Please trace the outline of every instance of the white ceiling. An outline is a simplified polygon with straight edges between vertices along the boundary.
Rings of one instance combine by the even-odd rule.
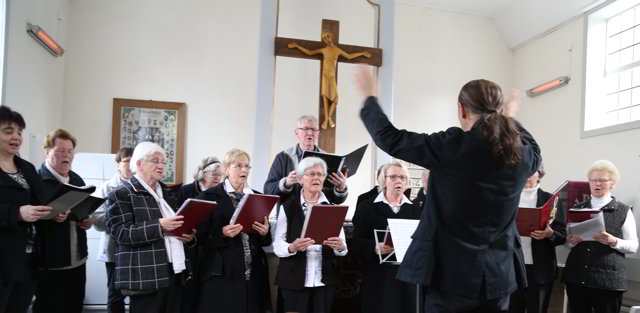
[[[513,48],[554,28],[596,6],[606,0],[397,0],[398,3],[410,4],[440,10],[480,16],[489,18],[493,20],[508,47]]]

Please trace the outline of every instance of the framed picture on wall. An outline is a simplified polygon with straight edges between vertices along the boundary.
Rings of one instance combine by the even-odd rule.
[[[182,183],[183,175],[184,153],[185,117],[185,103],[113,98],[112,153],[117,153],[121,147],[135,147],[138,143],[146,141],[154,142],[165,150],[165,177],[163,182],[170,185]]]

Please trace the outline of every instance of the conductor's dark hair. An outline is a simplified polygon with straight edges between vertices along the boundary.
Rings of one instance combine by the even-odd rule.
[[[503,97],[501,89],[497,84],[487,80],[480,79],[471,81],[464,85],[461,90],[458,98],[458,102],[469,111],[474,114],[479,115],[480,129],[489,143],[492,152],[494,156],[506,164],[513,167],[517,166],[521,160],[521,138],[514,119],[501,114],[503,103]]]
[[[25,129],[26,125],[25,121],[20,113],[14,111],[7,106],[3,105],[0,105],[0,124],[11,124],[13,123],[17,125],[20,129]]]

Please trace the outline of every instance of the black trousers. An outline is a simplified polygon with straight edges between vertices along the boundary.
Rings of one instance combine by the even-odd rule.
[[[34,294],[36,286],[36,279],[32,265],[31,259],[28,255],[25,270],[24,278],[22,282],[6,282],[0,281],[0,312],[12,312],[20,313],[27,312]]]
[[[510,296],[506,296],[500,299],[484,300],[471,299],[465,298],[455,295],[436,292],[426,288],[422,288],[425,295],[424,313],[507,313],[509,309]]]
[[[527,279],[530,285],[526,288],[518,290],[511,295],[509,311],[511,313],[525,313],[525,309],[527,313],[546,313],[548,309],[550,299],[553,285],[553,281],[545,284],[538,284],[534,283],[534,272],[533,265],[526,265]]]
[[[619,313],[620,311],[623,291],[617,291],[598,289],[566,283],[566,291],[570,309],[572,313],[586,312],[603,313]]]
[[[169,265],[170,279],[170,283],[169,287],[161,289],[151,294],[135,295],[130,295],[130,313],[170,313],[181,312],[182,285],[177,280],[173,272],[173,269]]]
[[[125,296],[123,296],[119,290],[115,288],[115,283],[114,279],[115,277],[115,262],[106,262],[105,265],[107,274],[108,292],[107,307],[108,313],[125,313]]]
[[[33,313],[82,313],[83,305],[85,294],[86,270],[86,263],[76,268],[61,270],[38,270],[38,280],[36,290],[36,299],[33,306]]]
[[[284,312],[313,313],[330,313],[336,289],[335,286],[320,286],[318,287],[305,287],[299,290],[284,288],[280,288],[284,301]]]

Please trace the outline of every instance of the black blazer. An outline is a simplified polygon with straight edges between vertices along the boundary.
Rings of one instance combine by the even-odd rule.
[[[53,220],[43,220],[36,222],[37,236],[39,243],[42,247],[43,259],[43,268],[58,268],[71,265],[71,251],[69,217],[66,220],[60,223]],[[61,184],[47,168],[43,163],[38,172],[43,180],[44,185],[48,194],[58,185]],[[77,250],[80,259],[88,256],[86,231],[76,226],[77,238]],[[76,186],[85,186],[85,183],[79,175],[70,170],[69,175],[70,179],[68,184]]]
[[[45,199],[45,193],[41,178],[37,173],[33,165],[17,156],[14,156],[14,162],[17,167],[23,174],[30,188],[28,191],[24,188],[0,169],[0,282],[9,282],[22,281],[24,278],[26,259],[26,248],[28,236],[28,230],[33,224],[19,220],[19,208],[24,205],[41,205]],[[36,244],[32,253],[37,254],[38,250],[37,241]]]
[[[551,282],[557,277],[557,263],[555,250],[555,246],[564,244],[566,237],[566,221],[565,212],[558,211],[556,214],[551,226],[554,233],[554,237],[541,240],[531,239],[531,245],[533,260],[533,276],[534,281],[528,283],[543,284]],[[542,207],[553,195],[540,189],[538,189],[536,207]]]
[[[225,180],[218,185],[202,192],[199,198],[211,201],[216,201],[218,205],[207,219],[198,226],[196,236],[203,255],[200,260],[197,277],[202,281],[202,292],[219,296],[216,307],[200,307],[200,310],[212,312],[250,312],[257,311],[264,312],[270,304],[268,276],[268,267],[266,261],[266,256],[262,248],[270,245],[272,241],[271,230],[264,236],[257,234],[249,234],[249,238],[251,257],[251,281],[245,282],[244,250],[240,234],[232,238],[227,237],[222,234],[222,228],[228,224],[235,210],[230,198],[224,188]],[[254,194],[260,192],[253,190]]]
[[[201,193],[200,187],[198,183],[198,182],[195,181],[189,184],[183,185],[182,185],[177,192],[178,204],[180,207],[187,199],[192,198],[197,199]]]
[[[378,194],[381,190],[378,190],[378,186],[374,186],[372,189],[366,192],[359,195],[356,202],[356,208],[354,214],[352,218],[352,222],[354,225],[357,223],[360,216],[363,212],[367,210],[369,204],[368,202],[373,200]]]
[[[515,168],[507,166],[494,156],[482,131],[483,125],[481,119],[467,132],[457,127],[431,134],[422,134],[396,129],[384,114],[375,97],[368,97],[360,114],[367,129],[377,146],[392,156],[431,170],[430,182],[424,204],[420,223],[398,273],[398,278],[407,282],[425,285],[437,292],[464,297],[473,301],[482,301],[503,298],[526,284],[523,256],[515,222],[515,218],[521,191],[527,178],[537,170],[541,159],[539,147],[531,135],[519,125],[521,137],[521,161]]]

